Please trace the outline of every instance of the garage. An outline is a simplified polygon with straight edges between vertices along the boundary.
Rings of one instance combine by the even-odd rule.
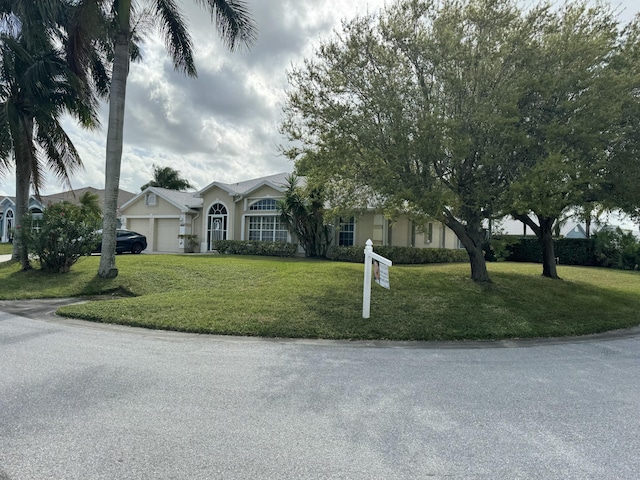
[[[134,231],[147,237],[148,243],[150,238],[149,227],[149,220],[144,218],[136,218],[132,219],[128,219],[126,229]]]
[[[179,225],[180,221],[179,218],[162,218],[155,220],[156,231],[155,240],[155,251],[162,252],[179,252],[178,238],[179,232]]]

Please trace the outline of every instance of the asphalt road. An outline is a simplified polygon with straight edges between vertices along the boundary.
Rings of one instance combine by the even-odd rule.
[[[352,342],[284,341],[177,334],[54,319],[38,306],[0,315],[0,480],[253,479],[639,479],[640,471],[640,337],[535,344],[523,343],[511,348],[496,347],[503,344],[438,348],[430,344],[372,344]]]

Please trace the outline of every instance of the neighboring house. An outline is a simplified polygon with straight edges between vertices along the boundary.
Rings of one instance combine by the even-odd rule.
[[[78,203],[78,199],[86,192],[88,191],[98,196],[100,207],[104,212],[104,190],[96,189],[92,187],[87,187],[79,189],[67,191],[51,195],[43,195],[38,198],[34,196],[30,196],[28,210],[37,218],[42,215],[43,210],[49,205],[65,201],[73,203]],[[0,242],[4,243],[8,242],[12,239],[13,229],[17,226],[16,219],[16,212],[15,197],[4,197],[0,202]],[[135,194],[120,189],[118,199],[118,207],[135,196]]]
[[[146,235],[148,243],[147,251],[184,253],[188,247],[187,237],[196,236],[200,252],[212,251],[215,240],[295,241],[279,218],[277,202],[284,197],[288,172],[234,183],[213,182],[196,193],[180,192],[154,187],[147,188],[121,207],[124,227]],[[372,211],[358,218],[343,219],[337,222],[334,244],[347,246],[356,245],[363,246],[368,238],[376,245],[412,246],[423,248],[462,248],[453,232],[438,222],[430,222],[419,228],[406,218],[401,218],[392,222]]]
[[[18,225],[16,215],[15,197],[4,197],[0,202],[0,243],[6,243],[12,241],[13,237],[13,229]],[[36,218],[41,217],[45,204],[32,195],[29,199],[28,210]]]
[[[561,235],[565,238],[582,239],[586,239],[587,237],[586,231],[584,227],[580,224],[572,224],[565,227],[561,228]]]

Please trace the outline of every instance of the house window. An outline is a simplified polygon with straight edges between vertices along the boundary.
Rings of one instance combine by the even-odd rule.
[[[431,244],[433,241],[433,222],[428,222],[426,230],[424,236],[425,244]]]
[[[156,198],[156,194],[152,193],[148,193],[145,198],[145,204],[148,206],[155,206],[156,204],[157,199]]]
[[[249,219],[249,240],[258,241],[283,242],[287,243],[288,232],[287,228],[278,216],[250,216]]]
[[[216,203],[209,209],[208,216],[208,249],[213,251],[213,242],[220,240],[226,240],[228,231],[228,215],[226,207],[220,203]]]
[[[249,206],[249,211],[273,211],[277,210],[277,201],[274,199],[264,199],[254,203]]]
[[[12,229],[13,229],[14,214],[12,210],[8,210],[6,214],[6,232],[7,238],[11,243],[13,240],[13,233]]]
[[[339,227],[338,246],[353,246],[355,243],[355,221],[354,217],[349,218],[351,219],[345,220],[341,218],[339,223]]]

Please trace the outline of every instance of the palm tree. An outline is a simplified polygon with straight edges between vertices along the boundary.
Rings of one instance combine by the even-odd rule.
[[[173,190],[182,191],[195,187],[187,180],[180,177],[180,172],[175,170],[170,167],[162,167],[154,165],[153,168],[153,180],[140,187],[142,191],[149,187],[159,187]]]
[[[82,0],[78,0],[80,6],[87,5],[87,11],[106,12],[110,15],[112,30],[113,63],[111,83],[109,94],[109,112],[105,168],[105,207],[103,229],[102,252],[98,274],[102,278],[114,278],[118,273],[115,262],[116,231],[117,225],[117,200],[122,154],[126,84],[132,47],[136,32],[132,26],[139,4],[145,4],[144,12],[151,15],[165,38],[168,50],[175,68],[193,77],[197,75],[193,57],[192,41],[181,12],[174,0]],[[197,4],[206,8],[209,12],[225,45],[233,52],[240,44],[249,46],[254,42],[256,30],[249,14],[244,0],[194,0]],[[83,59],[78,64],[87,63],[86,56],[92,49],[82,47],[82,36],[70,33],[70,37],[75,39],[74,44],[81,46],[76,50]]]
[[[331,243],[333,231],[331,226],[324,221],[324,200],[321,188],[308,185],[304,187],[298,186],[298,177],[294,174],[287,176],[285,196],[279,203],[280,218],[291,234],[295,235],[305,251],[306,257],[314,257],[325,258]]]
[[[33,0],[0,4],[0,18],[4,27],[0,34],[0,168],[8,169],[13,158],[16,171],[16,217],[18,226],[27,212],[30,186],[38,196],[42,185],[42,170],[43,162],[63,182],[69,183],[69,175],[83,164],[72,142],[62,127],[60,120],[63,114],[67,112],[75,116],[83,126],[94,127],[98,125],[94,100],[85,95],[80,80],[68,69],[58,38],[52,38],[48,32],[57,31],[50,27],[60,20],[60,14],[63,10],[60,2],[51,2],[61,8],[48,11],[41,9],[42,3]],[[23,270],[30,267],[27,252],[21,243],[21,236],[16,234],[13,252],[14,259],[20,259]],[[14,6],[21,9],[11,10]]]

